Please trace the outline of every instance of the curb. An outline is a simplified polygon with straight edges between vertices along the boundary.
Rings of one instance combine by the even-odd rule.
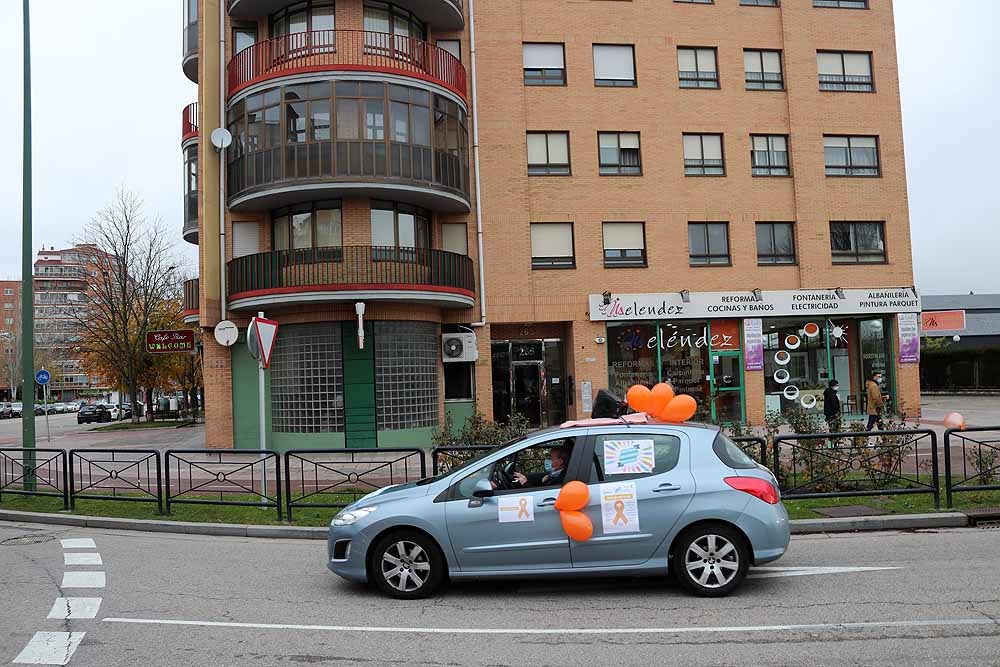
[[[227,536],[261,538],[326,540],[328,529],[323,527],[275,526],[210,523],[92,517],[79,515],[0,510],[0,521],[22,522],[93,528],[217,536]],[[791,520],[789,524],[793,535],[852,532],[965,527],[969,525],[968,515],[958,512],[944,513]]]

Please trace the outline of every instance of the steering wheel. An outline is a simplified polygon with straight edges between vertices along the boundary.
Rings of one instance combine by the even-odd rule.
[[[509,461],[502,466],[495,468],[492,477],[494,482],[499,489],[505,490],[515,488],[513,481],[514,461]]]

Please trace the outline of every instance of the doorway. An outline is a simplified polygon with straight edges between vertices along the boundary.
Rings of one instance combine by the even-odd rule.
[[[546,412],[543,408],[545,372],[541,362],[516,362],[512,364],[513,370],[513,406],[514,412],[519,413],[525,417],[531,426],[539,426],[546,422]]]
[[[562,423],[566,419],[567,380],[564,376],[563,341],[556,339],[492,341],[492,373],[494,420],[505,423],[512,415],[521,414],[527,421],[530,428],[546,427]]]
[[[711,353],[710,376],[712,418],[715,423],[744,423],[744,398],[743,375],[741,371],[743,366],[741,351],[719,351]]]

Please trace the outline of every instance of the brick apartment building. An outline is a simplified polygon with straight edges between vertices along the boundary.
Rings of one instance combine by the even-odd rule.
[[[12,400],[12,387],[17,389],[17,395],[20,396],[20,388],[19,354],[18,349],[20,325],[20,296],[21,282],[17,280],[0,280],[0,289],[2,312],[0,323],[0,349],[2,353],[0,360],[0,398],[7,400]]]
[[[242,328],[259,310],[282,323],[266,385],[270,408],[266,433],[270,447],[426,445],[447,414],[459,421],[475,409],[500,420],[518,411],[539,427],[588,414],[596,390],[669,380],[718,420],[761,423],[767,410],[823,410],[818,393],[835,376],[848,414],[864,412],[864,378],[881,370],[894,407],[919,410],[916,317],[921,305],[913,285],[893,18],[890,0],[678,0],[503,2],[460,0],[227,0],[220,32],[220,0],[187,0],[183,71],[200,86],[198,101],[184,110],[185,239],[200,244],[200,280],[186,286],[188,320],[210,332],[222,318]],[[204,349],[209,447],[257,447],[256,368],[242,340],[228,350],[207,335]],[[209,142],[212,129],[228,128],[233,143],[220,151]]]

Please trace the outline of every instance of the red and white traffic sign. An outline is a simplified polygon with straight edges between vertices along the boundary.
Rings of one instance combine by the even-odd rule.
[[[260,317],[254,317],[251,321],[249,329],[250,335],[254,336],[260,356],[260,359],[264,368],[268,369],[279,323],[276,321]]]

